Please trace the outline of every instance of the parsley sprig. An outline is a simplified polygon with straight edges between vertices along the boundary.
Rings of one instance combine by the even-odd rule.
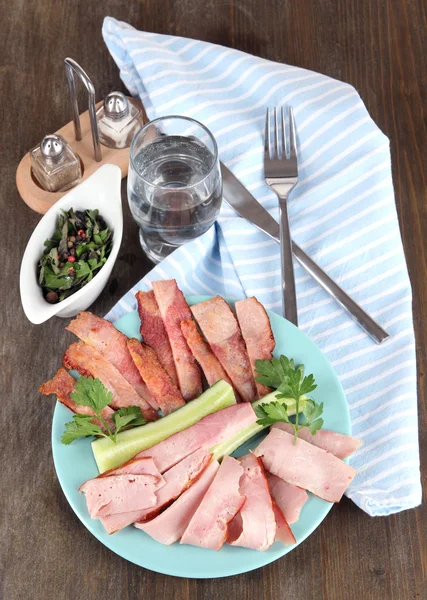
[[[294,440],[295,442],[300,428],[307,427],[313,435],[322,427],[324,422],[321,416],[323,412],[323,403],[317,404],[313,399],[305,397],[317,387],[313,374],[304,376],[304,365],[295,366],[294,360],[282,355],[271,360],[257,360],[255,364],[256,370],[259,374],[255,379],[260,383],[276,389],[278,401],[263,403],[255,408],[256,414],[259,418],[257,423],[266,426],[282,421],[291,425],[294,431]],[[289,405],[284,401],[280,403],[280,399],[294,400],[295,406],[295,422],[290,420]],[[300,402],[303,398],[301,405],[300,411]]]
[[[111,419],[105,419],[102,415],[102,410],[110,404],[112,400],[112,394],[103,384],[99,379],[81,376],[76,382],[75,389],[71,394],[71,398],[80,406],[85,406],[91,408],[96,416],[78,414],[74,415],[72,421],[65,424],[65,429],[61,439],[62,443],[67,445],[80,438],[91,436],[101,436],[109,438],[115,443],[117,434],[125,427],[143,425],[147,422],[142,415],[140,407],[136,406],[125,407],[118,410],[112,415]],[[97,425],[92,422],[95,418],[99,419],[101,425]]]

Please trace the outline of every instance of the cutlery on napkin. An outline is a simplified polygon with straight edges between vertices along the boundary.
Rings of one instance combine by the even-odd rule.
[[[338,374],[345,391],[352,419],[352,433],[365,441],[350,462],[359,471],[346,494],[369,515],[386,515],[416,506],[421,500],[418,441],[415,350],[411,303],[411,290],[398,226],[391,175],[389,142],[370,118],[357,92],[348,84],[299,68],[268,61],[228,48],[194,40],[143,32],[108,17],[103,24],[103,37],[120,70],[122,80],[132,94],[140,96],[150,119],[169,114],[187,115],[203,122],[215,135],[223,162],[277,221],[277,199],[263,181],[263,131],[266,105],[293,105],[297,128],[299,157],[299,182],[288,205],[293,235],[319,265],[391,334],[385,344],[375,345],[312,278],[295,263],[299,326],[322,350]],[[122,298],[107,317],[113,320],[135,308],[134,290],[150,288],[152,280],[176,277],[181,288],[192,294],[220,295],[237,298],[254,295],[269,309],[281,311],[280,257],[278,245],[224,204],[217,223],[201,237],[177,249]]]

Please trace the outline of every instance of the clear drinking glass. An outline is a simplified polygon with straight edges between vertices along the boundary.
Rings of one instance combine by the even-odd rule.
[[[146,125],[136,134],[131,145],[128,179],[128,201],[133,216],[140,229],[140,241],[143,249],[153,262],[158,263],[181,245],[196,238],[208,230],[215,221],[221,206],[222,196],[222,182],[216,141],[208,129],[200,123],[187,117],[171,116],[154,120]]]

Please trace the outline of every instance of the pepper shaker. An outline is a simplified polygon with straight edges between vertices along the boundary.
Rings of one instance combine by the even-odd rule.
[[[124,148],[129,147],[136,131],[143,126],[143,115],[141,109],[136,106],[133,102],[120,92],[114,91],[107,95],[104,100],[103,104],[97,112],[97,120],[100,142],[105,146],[112,148]]]
[[[30,151],[30,157],[33,174],[43,189],[52,192],[64,192],[80,182],[82,175],[80,160],[63,137],[57,134],[51,134],[45,136],[39,145],[38,145]]]

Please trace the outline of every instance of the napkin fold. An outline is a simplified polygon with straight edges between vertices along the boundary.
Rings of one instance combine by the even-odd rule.
[[[421,501],[418,437],[415,347],[411,305],[412,297],[395,207],[388,139],[373,122],[354,87],[311,71],[262,59],[231,49],[200,41],[139,31],[108,16],[103,23],[103,38],[120,70],[121,79],[132,94],[141,98],[150,119],[169,114],[189,115],[205,124],[216,137],[221,159],[277,220],[278,216],[277,198],[263,180],[263,132],[266,106],[293,105],[297,129],[299,158],[299,183],[290,197],[289,208],[292,237],[313,258],[392,335],[383,345],[376,345],[296,262],[295,270],[300,328],[320,347],[333,366],[343,386],[351,414],[353,434],[365,442],[351,460],[358,473],[346,495],[371,516],[386,515],[417,506]],[[118,302],[106,318],[114,320],[135,308],[135,290],[150,288],[152,280],[175,277],[184,293],[219,295],[237,298],[254,295],[268,308],[281,314],[279,245],[241,218],[224,202],[217,223],[201,237],[183,246],[157,266]]]

